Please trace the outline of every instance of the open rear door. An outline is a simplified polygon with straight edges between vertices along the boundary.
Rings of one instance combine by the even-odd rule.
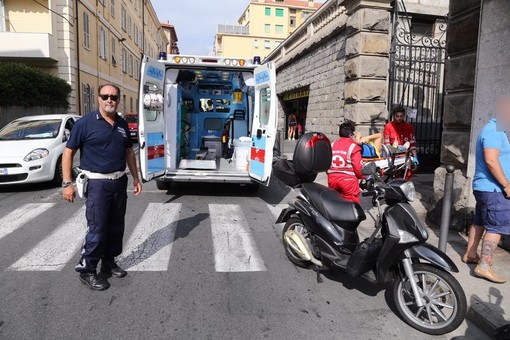
[[[163,110],[163,90],[165,74],[165,64],[145,56],[142,61],[139,94],[139,122],[140,164],[142,179],[145,181],[149,181],[156,177],[163,175],[165,171],[165,124]]]
[[[267,63],[256,68],[254,72],[255,80],[255,101],[251,134],[252,142],[250,155],[249,170],[250,177],[258,182],[267,186],[271,175],[273,155],[273,149],[275,142],[277,130],[277,106],[276,83],[276,73],[274,63]]]

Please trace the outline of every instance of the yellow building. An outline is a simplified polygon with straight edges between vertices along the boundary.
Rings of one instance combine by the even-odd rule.
[[[119,110],[124,113],[136,111],[140,60],[142,53],[157,58],[160,51],[166,51],[168,41],[150,1],[138,0],[0,0],[0,61],[16,61],[39,67],[68,81],[73,89],[70,100],[71,106],[69,112],[83,115],[97,108],[98,86],[103,83],[110,82],[118,85],[121,89],[121,100]]]
[[[263,60],[275,48],[292,33],[314,12],[321,6],[321,3],[317,3],[312,0],[251,0],[248,6],[239,19],[237,25],[218,25],[217,32],[215,38],[214,54],[220,56],[251,58],[254,56],[260,56]]]

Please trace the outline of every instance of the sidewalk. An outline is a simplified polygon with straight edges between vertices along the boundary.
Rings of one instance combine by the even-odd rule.
[[[447,246],[447,255],[456,263],[460,273],[453,273],[464,289],[468,305],[468,313],[467,318],[483,331],[490,336],[494,336],[498,328],[510,323],[510,282],[503,284],[497,284],[475,277],[472,273],[476,265],[468,265],[462,262],[461,258],[464,253],[467,242],[467,237],[461,233],[450,231],[448,235]],[[413,179],[417,192],[417,199],[411,204],[422,219],[422,221],[426,221],[426,215],[432,201],[432,191],[433,174],[416,174]],[[506,269],[510,267],[510,253],[498,247],[494,258],[495,270],[505,276],[509,275]],[[367,220],[362,223],[358,229],[361,240],[370,235],[374,227],[372,218],[367,213]],[[427,225],[429,234],[429,243],[438,247],[439,228],[433,227]],[[327,174],[321,173],[315,181],[327,186]],[[362,199],[362,205],[364,209],[370,208],[371,203]],[[371,209],[372,215],[376,216],[375,209]],[[510,338],[509,334],[505,339]]]
[[[497,272],[509,279],[506,284],[497,284],[475,277],[472,273],[476,265],[467,265],[461,261],[467,245],[467,236],[454,230],[450,230],[447,241],[447,254],[452,259],[459,269],[459,273],[453,273],[464,289],[468,305],[468,311],[467,318],[488,335],[494,337],[499,328],[510,324],[510,273],[510,253],[503,249],[497,248],[494,258],[494,267]],[[411,204],[422,219],[422,221],[426,221],[427,212],[431,207],[433,200],[433,174],[416,174],[412,180],[415,185],[417,193],[417,199]],[[358,228],[361,240],[368,236],[373,232],[374,222],[368,213],[366,219]],[[428,243],[438,246],[439,236],[439,227],[427,225],[429,236]],[[285,141],[284,154],[291,159],[295,141]],[[324,172],[317,176],[316,182],[327,186],[327,176]],[[362,205],[364,209],[370,209],[371,203],[362,198]],[[497,339],[510,339],[510,328],[503,336]],[[369,211],[375,216],[375,209]]]

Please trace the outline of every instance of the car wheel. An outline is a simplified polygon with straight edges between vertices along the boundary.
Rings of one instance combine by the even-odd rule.
[[[63,180],[62,161],[62,157],[61,155],[57,161],[55,168],[54,176],[52,180],[52,183],[56,186],[60,186]]]

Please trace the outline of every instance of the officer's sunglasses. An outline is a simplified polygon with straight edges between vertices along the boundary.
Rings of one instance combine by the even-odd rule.
[[[108,100],[109,97],[112,101],[117,101],[119,97],[118,95],[99,94],[99,97],[104,101]]]

